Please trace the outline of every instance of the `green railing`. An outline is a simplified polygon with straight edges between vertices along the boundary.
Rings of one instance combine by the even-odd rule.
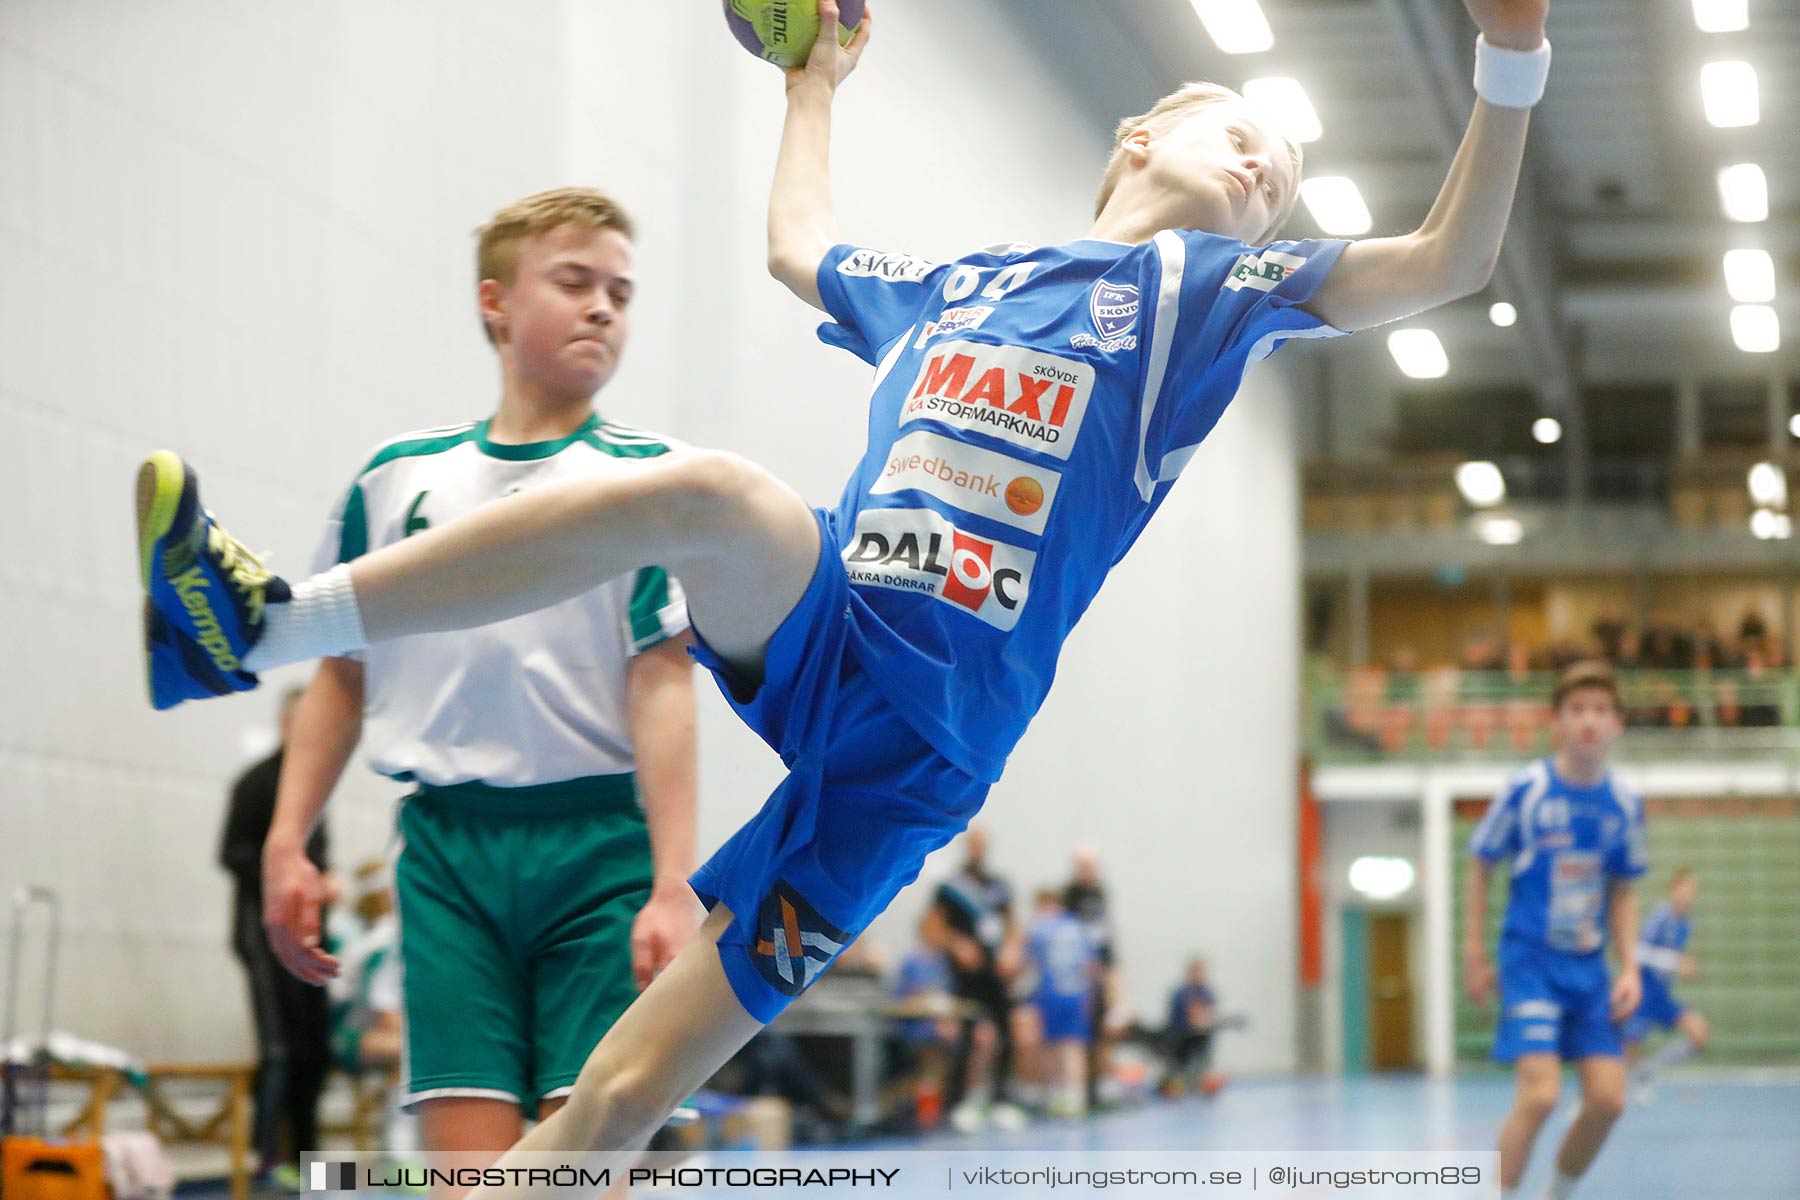
[[[1310,672],[1306,687],[1307,741],[1316,762],[1370,762],[1404,760],[1513,758],[1549,749],[1549,697],[1558,678],[1554,672],[1471,671],[1447,669],[1405,674],[1369,670],[1345,672],[1320,669]],[[1760,670],[1658,671],[1623,671],[1619,677],[1627,713],[1626,752],[1685,757],[1728,754],[1800,755],[1800,672]]]

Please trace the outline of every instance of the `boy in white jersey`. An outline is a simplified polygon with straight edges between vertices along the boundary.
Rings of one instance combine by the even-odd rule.
[[[1493,801],[1470,841],[1471,863],[1465,894],[1464,971],[1467,990],[1477,1005],[1485,1005],[1496,980],[1484,944],[1487,895],[1493,869],[1504,862],[1509,872],[1509,898],[1498,951],[1501,1010],[1492,1057],[1515,1068],[1517,1097],[1500,1135],[1502,1195],[1513,1196],[1525,1172],[1533,1142],[1554,1107],[1564,1063],[1577,1065],[1583,1102],[1558,1151],[1550,1198],[1568,1197],[1593,1161],[1625,1102],[1625,1072],[1618,1026],[1640,1002],[1634,882],[1647,868],[1642,799],[1609,772],[1606,756],[1624,727],[1616,677],[1604,662],[1570,667],[1554,689],[1552,732],[1558,752],[1517,771]],[[1618,955],[1617,975],[1609,979],[1605,948],[1610,939]]]
[[[1264,245],[1297,196],[1298,155],[1231,91],[1197,84],[1123,125],[1089,236],[1060,247],[1006,246],[942,265],[835,242],[827,166],[832,97],[868,42],[868,25],[840,49],[833,3],[819,0],[824,29],[806,66],[788,73],[788,109],[770,209],[770,268],[779,281],[835,318],[824,335],[877,365],[868,450],[836,511],[814,511],[769,474],[731,455],[695,450],[621,468],[612,479],[528,493],[292,588],[267,574],[201,507],[192,471],[163,451],[139,473],[140,559],[152,615],[147,628],[152,676],[193,697],[255,686],[254,670],[420,632],[473,626],[550,605],[605,578],[656,560],[681,573],[705,661],[745,721],[781,754],[791,773],[767,804],[691,881],[714,908],[698,938],[600,1041],[566,1107],[520,1143],[520,1149],[635,1149],[677,1103],[804,988],[973,815],[1047,690],[1061,643],[1236,391],[1245,368],[1285,338],[1325,336],[1384,323],[1480,290],[1492,275],[1517,179],[1529,115],[1548,75],[1547,0],[1464,0],[1479,27],[1476,113],[1437,204],[1421,229],[1399,237]]]
[[[699,917],[685,878],[694,866],[696,809],[695,706],[681,590],[659,566],[615,577],[554,607],[467,632],[426,634],[323,660],[301,706],[264,855],[265,921],[275,951],[294,974],[319,984],[339,968],[318,946],[318,874],[300,850],[360,738],[376,771],[417,788],[399,809],[395,874],[406,1011],[401,1101],[416,1109],[427,1150],[501,1151],[519,1138],[524,1117],[548,1116],[569,1092],[593,1043],[688,938]],[[529,196],[502,209],[478,231],[477,281],[483,327],[500,360],[503,394],[492,418],[405,435],[383,443],[369,457],[333,514],[317,558],[322,570],[444,524],[508,495],[607,473],[615,464],[667,454],[666,441],[600,418],[593,395],[610,380],[627,339],[632,288],[632,224],[612,199],[588,189],[564,189]]]

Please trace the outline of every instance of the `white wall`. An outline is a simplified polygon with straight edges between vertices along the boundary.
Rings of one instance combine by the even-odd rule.
[[[779,75],[732,48],[711,4],[646,7],[612,0],[256,4],[10,0],[0,12],[0,339],[0,404],[20,453],[0,478],[8,531],[0,585],[6,687],[0,702],[0,889],[27,878],[59,886],[68,909],[63,1025],[155,1057],[218,1057],[248,1048],[240,982],[225,947],[227,885],[211,863],[225,788],[270,724],[272,693],[152,715],[142,700],[127,493],[132,466],[145,449],[169,443],[198,462],[210,502],[289,572],[308,560],[321,517],[370,443],[396,431],[485,413],[494,395],[491,360],[472,318],[469,231],[500,203],[541,186],[589,181],[614,191],[638,219],[642,293],[624,371],[600,400],[609,415],[760,459],[818,504],[831,501],[862,442],[866,368],[812,340],[815,318],[761,271],[763,204],[781,106]],[[1292,790],[1296,749],[1298,544],[1294,432],[1278,374],[1262,369],[1067,649],[1060,684],[990,806],[998,860],[1023,887],[1060,879],[1075,841],[1098,841],[1109,865],[1135,1000],[1152,1012],[1190,949],[1209,951],[1228,1007],[1253,1013],[1253,1028],[1223,1049],[1237,1070],[1291,1065],[1294,902]],[[918,0],[883,13],[881,36],[840,102],[836,190],[846,238],[946,256],[992,241],[1079,236],[1113,116],[1070,109],[1047,72],[986,6]],[[703,846],[717,844],[774,786],[778,765],[709,692],[703,711]],[[357,772],[332,810],[342,862],[380,847],[394,788]],[[898,947],[911,924],[905,904],[874,936]]]

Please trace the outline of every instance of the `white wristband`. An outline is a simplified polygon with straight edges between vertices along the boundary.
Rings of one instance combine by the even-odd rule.
[[[1500,107],[1523,109],[1534,107],[1543,96],[1551,59],[1551,45],[1547,38],[1535,49],[1526,51],[1494,46],[1482,35],[1477,39],[1474,85],[1477,95],[1489,104]]]

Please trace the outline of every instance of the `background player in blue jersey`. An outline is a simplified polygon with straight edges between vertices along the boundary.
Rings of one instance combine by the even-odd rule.
[[[1694,957],[1686,952],[1691,930],[1691,914],[1699,892],[1699,877],[1690,867],[1678,868],[1669,880],[1666,901],[1651,912],[1639,932],[1638,947],[1642,1000],[1621,1031],[1638,1099],[1647,1100],[1655,1073],[1704,1049],[1710,1038],[1710,1027],[1703,1015],[1680,1004],[1673,995],[1674,980],[1694,978],[1698,971]],[[1649,1057],[1643,1057],[1643,1041],[1655,1027],[1676,1031],[1678,1036]]]
[[[1087,1075],[1087,1048],[1092,1032],[1092,992],[1100,969],[1098,950],[1083,922],[1064,907],[1059,889],[1042,889],[1035,896],[1033,918],[1024,939],[1032,986],[1021,1010],[1026,1015],[1019,1039],[1021,1056],[1033,1059],[1032,1072],[1045,1090],[1046,1107],[1051,1116],[1076,1117],[1086,1111]]]
[[[1570,667],[1554,690],[1552,726],[1557,752],[1516,772],[1493,801],[1469,843],[1475,862],[1469,872],[1465,908],[1464,966],[1467,989],[1478,1006],[1486,1003],[1495,979],[1484,946],[1487,895],[1494,867],[1504,865],[1511,883],[1498,952],[1501,1012],[1492,1056],[1515,1067],[1517,1097],[1500,1135],[1502,1195],[1512,1195],[1525,1172],[1533,1142],[1555,1104],[1564,1062],[1578,1065],[1583,1102],[1558,1151],[1551,1197],[1567,1197],[1589,1166],[1624,1106],[1625,1072],[1617,1025],[1639,1004],[1635,894],[1631,885],[1647,868],[1641,799],[1608,771],[1607,754],[1624,727],[1617,681],[1604,663]],[[1618,958],[1617,975],[1610,978],[1604,950],[1610,939]]]
[[[1092,1031],[1088,1049],[1087,1078],[1087,1104],[1093,1108],[1110,1099],[1115,1086],[1110,1079],[1112,1046],[1124,1031],[1124,1022],[1114,1020],[1124,988],[1109,913],[1109,896],[1100,870],[1098,846],[1085,842],[1075,848],[1073,877],[1063,890],[1063,906],[1081,921],[1097,951],[1099,966],[1094,982],[1090,1007]]]
[[[819,0],[824,31],[806,65],[787,74],[787,111],[770,207],[769,266],[777,279],[834,318],[824,336],[875,364],[867,451],[835,509],[815,512],[770,474],[730,454],[694,449],[620,465],[611,476],[536,488],[292,586],[272,576],[201,507],[195,477],[173,453],[154,454],[139,472],[138,504],[148,663],[160,695],[198,698],[253,687],[262,669],[417,633],[474,626],[548,606],[651,562],[681,578],[704,662],[745,721],[781,755],[791,772],[768,802],[691,880],[712,911],[701,933],[601,1040],[564,1108],[521,1142],[521,1150],[638,1147],[676,1104],[809,984],[976,811],[1047,691],[1062,642],[1238,389],[1244,370],[1286,338],[1325,336],[1382,324],[1478,291],[1490,280],[1508,220],[1530,116],[1548,73],[1547,0],[1464,0],[1479,29],[1475,111],[1438,201],[1417,231],[1360,241],[1268,242],[1296,198],[1300,155],[1234,92],[1204,84],[1183,89],[1122,126],[1088,235],[1061,246],[1005,245],[940,263],[838,243],[827,168],[833,96],[866,47],[871,24],[840,48],[834,3]],[[518,288],[494,296],[496,312],[572,365],[585,361],[591,319],[577,295]]]

